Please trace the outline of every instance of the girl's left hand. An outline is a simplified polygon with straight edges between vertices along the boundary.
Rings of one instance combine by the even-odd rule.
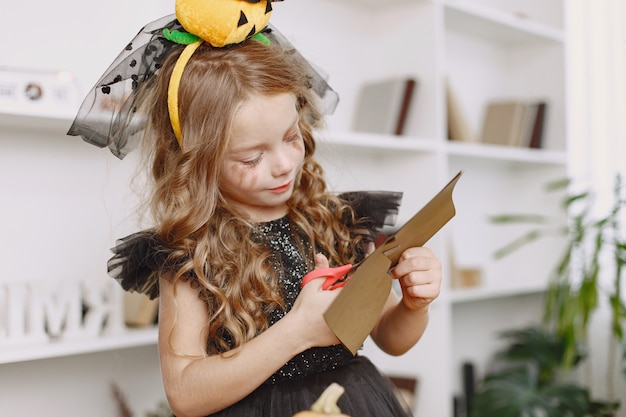
[[[433,300],[437,298],[440,292],[442,273],[441,263],[429,248],[423,247],[416,247],[407,249],[403,252],[396,266],[392,269],[391,274],[393,278],[398,279],[402,290],[402,300],[406,307],[413,310],[419,309],[429,305]]]

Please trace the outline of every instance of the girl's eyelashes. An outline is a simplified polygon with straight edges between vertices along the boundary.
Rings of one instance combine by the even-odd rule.
[[[250,160],[246,160],[242,161],[242,163],[244,166],[251,167],[256,166],[261,160],[263,154],[259,154],[258,156]]]
[[[291,142],[291,141],[300,140],[302,139],[302,136],[301,131],[298,125],[296,124],[294,127],[294,128],[291,133],[287,136],[286,141]]]
[[[241,162],[244,166],[249,167],[253,167],[257,165],[262,160],[263,152],[251,159],[243,160]],[[302,136],[298,128],[294,133],[287,136],[283,140],[288,143],[301,140]]]
[[[297,141],[301,139],[301,135],[298,133],[299,134],[295,134],[292,136],[289,137],[284,141],[288,142],[292,142]]]

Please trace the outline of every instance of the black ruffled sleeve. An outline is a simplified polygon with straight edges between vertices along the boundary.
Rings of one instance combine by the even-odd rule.
[[[353,236],[359,239],[359,245],[355,248],[356,252],[356,260],[360,261],[375,249],[379,233],[383,227],[395,225],[399,208],[403,194],[400,192],[376,191],[358,191],[354,192],[346,192],[339,195],[338,197],[352,207],[354,213],[354,217],[345,214],[343,221],[350,229]]]
[[[110,276],[117,280],[124,290],[146,294],[151,300],[159,296],[158,280],[161,273],[168,270],[176,270],[180,265],[174,264],[171,260],[172,249],[167,246],[152,230],[144,230],[120,239],[112,250],[114,255],[108,262],[108,272]],[[397,192],[375,191],[345,192],[339,196],[353,208],[356,219],[345,219],[347,225],[355,230],[366,229],[370,238],[374,237],[377,232],[385,226],[394,226],[403,193]],[[179,260],[179,264],[185,260]]]
[[[159,293],[158,281],[160,272],[175,267],[168,263],[172,251],[164,244],[152,230],[145,230],[128,236],[117,241],[117,245],[111,251],[115,254],[108,262],[108,274],[119,282],[123,289],[127,291],[144,293],[151,299],[158,297]]]
[[[396,222],[399,209],[403,195],[403,192],[381,191],[356,191],[352,192],[344,192],[338,196],[352,207],[355,213],[355,220],[348,219],[344,220],[349,227],[358,228],[364,228],[373,234],[379,231],[385,226],[394,226]]]

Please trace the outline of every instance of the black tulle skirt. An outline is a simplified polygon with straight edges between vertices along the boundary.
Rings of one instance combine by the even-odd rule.
[[[345,388],[345,392],[339,399],[338,404],[343,414],[353,417],[407,417],[411,416],[407,406],[398,399],[395,388],[388,378],[382,374],[366,357],[356,356],[352,361],[336,370],[315,374],[299,379],[282,382],[275,384],[264,384],[242,400],[230,407],[210,416],[229,417],[290,417],[300,411],[308,410],[326,388],[333,382],[337,383]]]

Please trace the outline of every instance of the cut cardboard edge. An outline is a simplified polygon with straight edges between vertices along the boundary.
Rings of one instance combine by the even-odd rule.
[[[451,193],[463,172],[459,172],[448,184],[393,235],[389,238],[365,259],[329,307],[324,314],[324,319],[343,345],[355,355],[378,321],[385,303],[391,291],[392,279],[388,274],[389,269],[396,264],[400,254],[405,248],[400,246],[398,251],[393,253],[391,259],[384,254],[388,251],[396,236],[405,243],[422,246],[455,216],[456,212]],[[412,234],[418,236],[417,240],[410,237]],[[419,223],[426,216],[424,223]],[[417,230],[421,227],[427,230]]]

